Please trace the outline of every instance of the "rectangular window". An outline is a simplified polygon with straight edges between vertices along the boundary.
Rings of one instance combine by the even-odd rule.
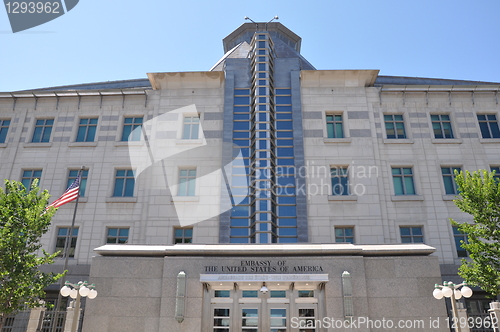
[[[196,169],[181,169],[179,172],[179,183],[178,196],[195,196],[196,173]]]
[[[395,195],[416,195],[413,177],[412,168],[393,167],[392,170],[393,180]]]
[[[38,119],[37,121],[36,119],[35,127],[31,143],[38,143],[49,142],[52,130],[54,120],[52,119]]]
[[[498,181],[500,182],[500,167],[491,167],[490,165],[491,172],[495,171],[495,173],[494,178]]]
[[[226,308],[214,308],[213,323],[213,331],[216,332],[229,332],[230,330],[230,309]]]
[[[215,290],[214,293],[214,297],[221,298],[229,298],[230,296],[230,290]]]
[[[255,308],[242,308],[241,311],[241,320],[242,332],[258,332],[259,330],[259,309]],[[216,331],[214,332],[218,332],[220,331]]]
[[[22,183],[27,190],[29,190],[34,179],[40,179],[42,175],[42,170],[24,170],[23,173],[21,180]],[[37,184],[40,185],[40,184],[41,183]]]
[[[63,257],[65,248],[66,240],[69,239],[68,253],[68,257],[75,257],[75,252],[78,234],[78,228],[73,228],[71,236],[68,236],[71,227],[60,227],[57,232],[56,245],[55,252],[59,252],[58,257]]]
[[[441,170],[444,183],[445,191],[446,195],[455,195],[458,193],[457,186],[455,179],[455,175],[454,172],[455,170],[459,172],[461,171],[461,167],[441,167]]]
[[[128,243],[129,229],[130,228],[108,228],[107,230],[107,234],[106,243],[109,244],[124,244]]]
[[[477,116],[481,132],[482,138],[500,138],[500,132],[496,115],[492,114],[478,114]]]
[[[98,120],[97,118],[82,118],[79,123],[77,135],[76,142],[94,142],[95,136]]]
[[[299,326],[309,326],[313,327],[306,330],[299,330],[302,331],[313,332],[317,331],[315,327],[316,327],[315,310],[314,308],[306,308],[304,309],[299,309]]]
[[[353,232],[354,228],[352,227],[335,227],[335,242],[340,243],[354,243],[354,236]]]
[[[287,328],[287,315],[286,313],[287,309],[281,308],[279,309],[270,309],[270,322],[271,332],[285,331],[289,330]]]
[[[247,298],[257,298],[258,296],[258,291],[256,290],[243,290],[242,293],[242,297]]]
[[[441,139],[445,138],[449,139],[454,138],[451,122],[450,117],[449,115],[434,114],[436,115],[431,115],[432,129],[433,127],[434,137],[437,139]]]
[[[310,297],[314,297],[314,290],[299,290],[298,292],[298,296],[299,298]]]
[[[1,120],[0,118],[0,144],[6,142],[6,139],[8,131],[10,124],[10,120]]]
[[[400,231],[401,239],[402,243],[423,243],[423,234],[422,227],[400,227]]]
[[[188,117],[184,117],[183,130],[182,140],[183,139],[198,139],[199,128],[199,124],[200,120],[198,116],[186,116]]]
[[[193,235],[193,228],[174,228],[174,244],[183,243],[192,243]]]
[[[389,115],[384,115],[384,119],[386,131],[387,138],[390,139],[405,139],[406,137],[405,128],[403,119],[403,115],[396,115],[393,114]]]
[[[116,170],[115,179],[115,183],[113,197],[133,197],[135,184],[134,171],[132,170]]]
[[[349,182],[348,171],[347,167],[332,167],[331,169],[332,189],[332,195],[349,195]]]
[[[277,290],[273,291],[274,290],[270,291],[270,297],[273,298],[286,298],[286,291],[284,290]]]
[[[326,115],[327,133],[327,137],[330,138],[342,138],[344,137],[343,128],[342,115],[340,114],[329,114],[331,115]]]
[[[88,170],[83,170],[80,185],[80,197],[85,197],[86,186],[88,177]],[[70,188],[69,187],[76,179],[78,175],[79,170],[70,170],[67,182],[67,184],[66,188]]]
[[[468,256],[467,251],[463,248],[462,247],[462,242],[467,244],[467,237],[465,233],[461,232],[457,226],[453,226],[453,230],[454,240],[457,252],[458,257],[466,257]]]
[[[141,137],[141,130],[143,121],[143,117],[126,117],[125,119],[124,117],[124,122],[122,136],[122,141],[140,141]],[[140,129],[136,130],[134,130],[138,128]]]

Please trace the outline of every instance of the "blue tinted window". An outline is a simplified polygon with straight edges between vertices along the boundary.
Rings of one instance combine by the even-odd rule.
[[[276,119],[279,120],[283,120],[292,119],[292,113],[276,113]]]
[[[88,177],[88,170],[83,170],[80,185],[80,191],[79,193],[81,197],[85,197],[86,186]],[[69,187],[76,179],[78,175],[79,171],[77,170],[70,170],[67,182],[67,184],[66,188],[70,188]]]
[[[42,119],[36,121],[35,129],[33,134],[32,141],[34,143],[50,142],[50,139],[53,123],[53,119]]]
[[[118,170],[116,171],[114,192],[113,196],[118,197],[132,197],[133,195],[135,183],[134,174],[132,170]]]
[[[276,104],[291,104],[291,96],[276,96]]]
[[[124,122],[122,136],[122,141],[140,141],[141,137],[141,133],[143,118],[141,117],[127,117],[129,118],[124,118]]]
[[[293,129],[293,125],[292,121],[278,121],[276,122],[277,130],[289,130]]]
[[[278,157],[293,157],[294,155],[294,149],[292,148],[277,148],[277,153]]]
[[[278,209],[278,215],[281,216],[296,216],[296,207],[294,206],[279,206]]]
[[[236,96],[240,95],[238,96],[245,95],[250,95],[250,89],[235,89],[234,91],[234,95]]]
[[[234,125],[233,129],[236,130],[249,130],[250,124],[248,121],[235,121],[233,125]]]
[[[234,104],[237,105],[246,105],[250,104],[250,97],[234,97]]]
[[[4,143],[6,142],[6,138],[10,124],[10,120],[0,120],[0,143]]]
[[[249,229],[247,228],[234,228],[234,226],[231,230],[230,235],[233,236],[249,236]]]
[[[77,135],[76,141],[79,142],[93,142],[95,138],[96,129],[97,127],[97,123],[98,119],[96,118],[86,118],[84,119],[80,119]]]

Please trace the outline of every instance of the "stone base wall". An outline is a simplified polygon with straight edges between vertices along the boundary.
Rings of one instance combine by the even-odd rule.
[[[446,311],[444,301],[435,300],[432,295],[434,284],[441,282],[439,263],[437,257],[425,256],[400,256],[374,257],[352,256],[278,257],[216,257],[212,256],[196,257],[126,257],[98,256],[93,259],[89,281],[96,284],[99,295],[96,299],[87,301],[83,332],[190,331],[210,331],[210,318],[202,317],[204,310],[204,288],[199,275],[222,274],[227,275],[236,274],[261,275],[286,274],[328,274],[328,280],[324,286],[324,311],[319,315],[343,320],[342,272],[348,271],[351,277],[354,319],[372,320],[375,325],[385,320],[387,325],[403,323],[412,328],[397,328],[396,331],[448,331],[446,324]],[[185,319],[180,324],[175,318],[177,276],[180,271],[185,271],[187,279]],[[383,331],[367,324],[345,331]],[[252,268],[252,262],[269,262]],[[416,328],[415,324],[425,324],[420,328]]]

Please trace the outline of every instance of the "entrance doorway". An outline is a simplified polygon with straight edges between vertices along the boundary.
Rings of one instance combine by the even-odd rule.
[[[245,283],[233,283],[205,284],[205,294],[204,305],[209,307],[209,310],[204,310],[204,332],[320,332],[314,327],[314,323],[324,306],[324,283],[295,283],[291,282],[281,283],[265,283],[259,282]]]

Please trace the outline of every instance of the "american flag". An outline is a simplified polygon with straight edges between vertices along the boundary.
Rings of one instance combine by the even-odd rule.
[[[80,185],[81,174],[79,174],[77,178],[75,180],[67,189],[60,198],[59,198],[52,203],[53,204],[48,205],[46,209],[53,207],[57,208],[78,198],[79,195]]]

